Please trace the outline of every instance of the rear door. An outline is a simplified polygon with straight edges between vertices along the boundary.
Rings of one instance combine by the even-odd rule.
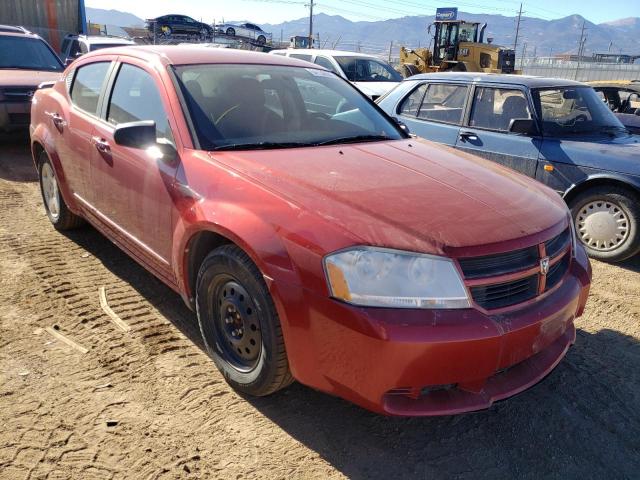
[[[467,101],[469,87],[463,84],[443,83],[434,83],[424,82],[416,87],[400,104],[398,112],[399,117],[409,128],[412,133],[432,141],[452,146],[456,144]]]
[[[58,111],[48,112],[54,124],[54,130],[56,149],[59,155],[67,182],[75,196],[80,198],[81,203],[92,203],[95,197],[95,192],[91,180],[91,168],[90,159],[94,151],[92,140],[96,126],[99,121],[98,113],[99,101],[103,93],[112,64],[110,60],[104,60],[78,66],[71,75],[68,108],[62,108]]]
[[[541,143],[541,138],[509,133],[510,120],[519,119],[530,119],[532,110],[531,103],[526,91],[512,86],[477,86],[473,89],[471,109],[465,124],[460,130],[456,143],[456,147],[467,152],[480,156],[513,169],[531,177],[535,177]]]
[[[140,61],[128,60],[119,66],[105,101],[103,120],[96,129],[95,136],[99,146],[93,158],[94,182],[101,192],[101,196],[96,202],[96,208],[102,221],[113,230],[138,252],[150,266],[166,275],[171,275],[169,267],[171,258],[173,202],[170,195],[178,161],[168,161],[153,155],[152,151],[124,147],[116,144],[113,137],[116,127],[121,124],[151,119],[156,122],[157,137],[173,142],[174,138],[169,121],[169,109],[164,92],[164,86],[156,74]]]

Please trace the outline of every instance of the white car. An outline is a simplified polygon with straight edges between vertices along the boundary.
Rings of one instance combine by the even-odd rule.
[[[265,32],[257,25],[248,23],[238,25],[232,24],[224,24],[216,25],[215,32],[223,34],[233,37],[240,37],[254,40],[259,44],[264,44],[271,40],[272,36],[270,33]]]
[[[272,50],[271,54],[280,55],[307,61],[322,66],[353,83],[360,91],[374,100],[385,94],[402,81],[402,77],[389,63],[374,56],[360,53],[334,50],[310,49],[287,49],[285,50]]]

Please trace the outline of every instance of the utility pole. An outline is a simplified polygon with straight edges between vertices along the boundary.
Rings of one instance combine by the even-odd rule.
[[[585,35],[585,25],[586,21],[584,19],[583,21],[580,38],[578,46],[579,46],[578,51],[577,67],[574,79],[577,80],[581,62],[582,54],[586,40]]]
[[[392,52],[393,46],[393,41],[390,42],[390,43],[388,59],[388,62],[391,63]]]
[[[522,13],[522,4],[521,2],[517,19],[516,30],[514,44],[514,52],[517,52],[517,47],[518,43],[520,26]]]
[[[308,47],[309,49],[313,48],[313,16],[314,0],[310,0],[309,6],[310,10],[309,23],[309,43]]]
[[[527,43],[525,42],[524,41],[523,48],[520,64],[520,69],[522,70],[523,65],[526,55],[527,47]]]

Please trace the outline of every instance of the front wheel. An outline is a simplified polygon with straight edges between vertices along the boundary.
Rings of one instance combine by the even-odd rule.
[[[289,385],[293,380],[289,368],[279,317],[260,271],[246,254],[236,246],[226,245],[213,250],[206,258],[199,269],[196,287],[196,305],[198,322],[207,352],[229,384],[238,391],[255,396],[268,395]]]
[[[231,28],[228,28],[226,31],[227,36],[235,36],[236,34],[235,29]]]
[[[45,152],[42,152],[39,157],[39,180],[40,188],[46,213],[49,219],[55,228],[60,231],[69,230],[79,227],[84,223],[82,218],[70,211],[61,195],[58,183],[52,166]]]
[[[570,206],[578,239],[583,243],[590,257],[600,260],[610,262],[621,262],[640,252],[640,200],[637,195],[626,189],[618,187],[594,187],[580,194],[570,202]]]
[[[262,35],[260,35],[259,37],[258,35],[257,42],[258,44],[263,45],[266,43],[266,37]]]

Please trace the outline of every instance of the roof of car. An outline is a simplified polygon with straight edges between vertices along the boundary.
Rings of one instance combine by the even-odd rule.
[[[304,54],[317,55],[321,55],[337,57],[342,56],[352,56],[368,58],[377,59],[380,58],[373,55],[356,52],[338,50],[322,49],[303,49],[300,48],[296,49],[286,49],[272,50],[271,53],[280,53],[284,52]]]
[[[0,36],[15,36],[31,38],[40,38],[40,36],[20,26],[4,25],[0,25]]]
[[[134,57],[151,62],[159,60],[166,65],[207,64],[258,64],[292,66],[321,69],[301,60],[275,55],[269,55],[264,53],[224,48],[202,48],[192,45],[155,45],[142,46],[141,45],[111,48],[105,51],[97,50],[82,57],[84,60],[105,55],[118,55]]]
[[[558,87],[573,86],[585,86],[585,84],[570,80],[523,75],[482,73],[474,72],[444,72],[440,73],[435,73],[421,74],[410,77],[404,81],[427,80],[432,80],[451,81],[469,83],[494,83],[520,85],[532,88]]]

